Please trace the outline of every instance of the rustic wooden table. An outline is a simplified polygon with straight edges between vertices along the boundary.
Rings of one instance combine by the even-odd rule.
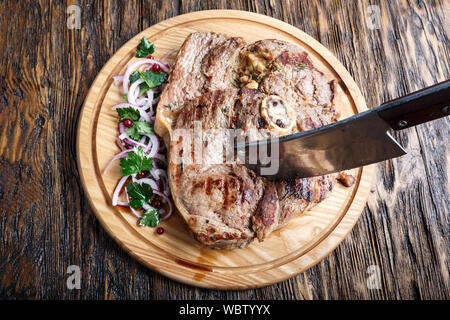
[[[85,299],[420,299],[450,299],[449,262],[450,219],[449,214],[449,146],[450,126],[447,118],[396,133],[395,137],[409,150],[409,155],[379,164],[371,195],[360,219],[350,234],[330,256],[306,272],[276,285],[248,291],[219,291],[200,289],[177,283],[147,269],[135,261],[114,242],[99,225],[88,203],[79,181],[75,148],[77,121],[84,99],[98,71],[120,46],[135,34],[156,23],[179,14],[206,9],[240,9],[273,16],[300,28],[329,48],[348,69],[360,87],[370,107],[384,101],[450,78],[449,0],[425,1],[343,1],[331,0],[315,1],[275,0],[247,1],[69,1],[24,1],[0,0],[0,262],[0,298]],[[67,267],[78,264],[81,271],[81,289],[69,289]],[[77,13],[81,20],[77,30]]]

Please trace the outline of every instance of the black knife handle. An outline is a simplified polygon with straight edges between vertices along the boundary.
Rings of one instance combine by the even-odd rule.
[[[427,122],[439,118],[450,115],[450,80],[445,81],[412,93],[385,103],[373,110],[395,130],[399,130]]]

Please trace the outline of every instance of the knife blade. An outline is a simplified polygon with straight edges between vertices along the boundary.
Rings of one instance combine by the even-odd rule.
[[[363,166],[405,155],[407,151],[391,136],[390,129],[399,130],[449,115],[450,93],[450,80],[443,82],[388,102],[378,107],[328,125],[308,131],[266,140],[261,140],[234,144],[240,161],[258,174],[274,179],[287,179],[295,177],[312,177],[332,173]]]

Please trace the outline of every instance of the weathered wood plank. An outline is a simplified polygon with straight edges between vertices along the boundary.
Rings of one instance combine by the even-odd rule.
[[[365,212],[345,241],[324,261],[297,277],[272,286],[254,290],[225,292],[199,289],[174,282],[148,270],[129,257],[102,229],[90,209],[78,179],[75,146],[76,121],[85,96],[98,71],[114,52],[133,35],[153,24],[175,15],[197,10],[227,8],[253,11],[283,20],[300,28],[328,47],[350,71],[371,106],[450,77],[449,6],[449,1],[296,1],[292,0],[229,1],[77,1],[82,13],[81,30],[67,29],[67,6],[76,2],[50,1],[0,1],[0,135],[0,298],[175,299],[300,299],[401,298],[446,299],[450,298],[449,275],[449,173],[448,152],[449,118],[396,133],[396,138],[410,151],[407,156],[378,165],[378,175]],[[71,264],[80,265],[82,272],[81,290],[68,290],[66,269]],[[372,264],[380,267],[381,289],[372,290],[367,287],[368,269]],[[380,8],[380,28],[371,29],[371,9]]]

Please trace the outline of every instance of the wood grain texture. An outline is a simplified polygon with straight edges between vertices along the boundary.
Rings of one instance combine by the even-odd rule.
[[[449,273],[449,174],[448,151],[449,122],[447,118],[396,133],[395,137],[410,151],[407,156],[377,165],[377,176],[365,211],[349,235],[334,252],[319,264],[292,279],[261,289],[229,292],[199,289],[175,282],[149,270],[130,257],[106,234],[97,221],[82,190],[76,165],[75,136],[77,120],[85,97],[97,73],[118,48],[137,33],[162,20],[187,12],[208,9],[240,9],[269,15],[298,27],[330,49],[351,73],[370,106],[450,78],[449,2],[445,0],[427,1],[296,1],[292,0],[276,1],[76,1],[81,9],[81,30],[68,30],[66,7],[76,2],[48,1],[5,1],[0,2],[0,150],[0,297],[10,299],[18,298],[181,299],[240,299],[446,299],[450,298]],[[67,290],[67,266],[77,264],[82,270],[81,290]],[[381,289],[368,289],[366,284],[371,264],[380,267]],[[370,5],[379,7],[381,28],[369,29]]]

